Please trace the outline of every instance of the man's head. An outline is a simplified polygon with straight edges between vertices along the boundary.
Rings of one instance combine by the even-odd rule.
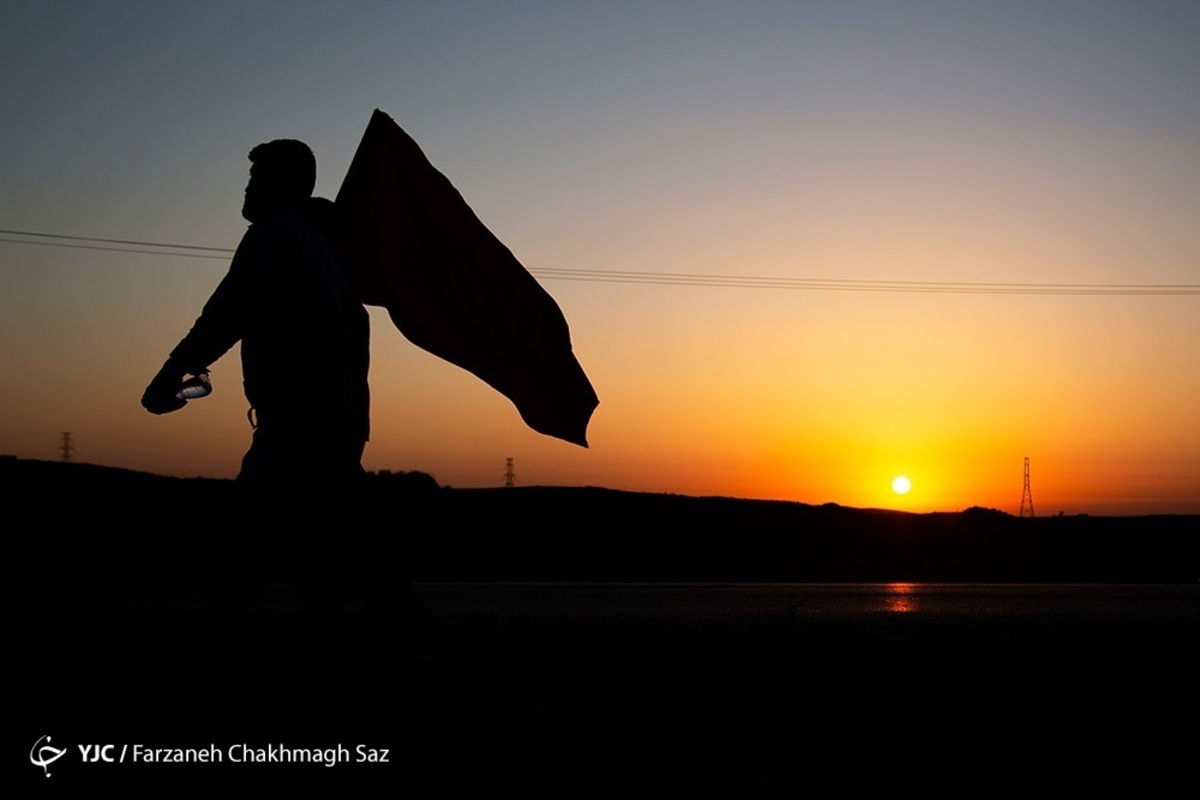
[[[316,161],[311,149],[299,140],[282,139],[259,144],[250,151],[250,179],[246,188],[242,214],[245,219],[252,222],[260,218],[264,213],[280,206],[301,203],[312,195],[316,179]]]

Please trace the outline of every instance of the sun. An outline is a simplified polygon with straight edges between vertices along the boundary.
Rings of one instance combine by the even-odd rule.
[[[912,485],[910,480],[904,476],[897,476],[892,482],[891,486],[893,491],[899,495],[906,495],[910,490]]]

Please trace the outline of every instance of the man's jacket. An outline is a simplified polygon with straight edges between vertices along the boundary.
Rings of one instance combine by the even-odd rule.
[[[356,299],[335,240],[337,233],[326,224],[333,205],[326,200],[312,197],[305,206],[289,206],[272,211],[246,229],[229,269],[190,331],[170,355],[192,375],[206,369],[240,340],[245,394],[261,426],[322,425],[344,430],[366,442],[369,434],[369,317],[363,305]]]

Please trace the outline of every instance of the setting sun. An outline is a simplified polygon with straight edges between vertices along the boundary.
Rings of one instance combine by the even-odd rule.
[[[896,494],[903,495],[908,493],[911,488],[911,482],[906,476],[898,476],[891,482],[892,489]]]

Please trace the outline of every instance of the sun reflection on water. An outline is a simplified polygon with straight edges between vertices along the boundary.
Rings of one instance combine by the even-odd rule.
[[[886,585],[887,593],[884,597],[884,604],[887,611],[895,613],[908,613],[917,611],[916,584],[908,583],[890,583]]]

